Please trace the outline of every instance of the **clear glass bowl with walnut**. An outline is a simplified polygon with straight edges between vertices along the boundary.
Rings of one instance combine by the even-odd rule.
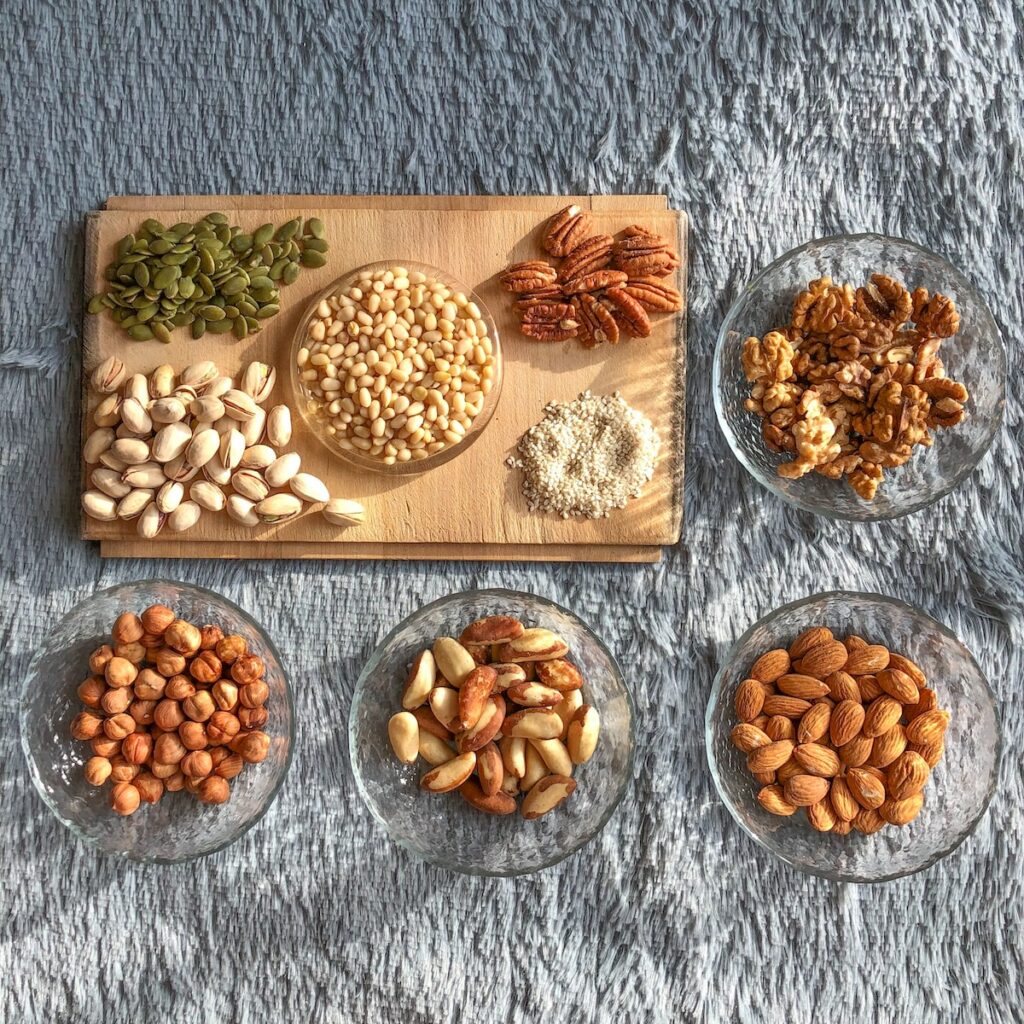
[[[720,425],[736,457],[759,482],[790,503],[817,514],[855,520],[889,519],[918,510],[952,490],[976,467],[999,428],[1004,403],[1005,355],[996,324],[982,296],[959,271],[937,255],[913,243],[872,233],[815,240],[787,253],[758,274],[736,300],[722,325],[714,358],[714,397]]]

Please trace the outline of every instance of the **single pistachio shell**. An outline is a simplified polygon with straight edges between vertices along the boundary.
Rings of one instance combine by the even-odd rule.
[[[198,395],[196,388],[190,385],[180,384],[172,391],[172,396],[178,398],[187,408],[191,403],[197,399]]]
[[[251,362],[243,373],[240,389],[250,396],[258,404],[262,404],[268,399],[276,381],[276,369],[262,362]]]
[[[256,505],[254,511],[260,522],[270,524],[282,523],[295,517],[302,511],[303,503],[298,497],[292,494],[280,493],[265,498]]]
[[[224,486],[229,483],[232,473],[231,469],[224,466],[219,454],[209,460],[202,468],[203,475],[210,481],[219,486]]]
[[[153,489],[134,489],[117,504],[117,518],[124,520],[131,520],[142,514],[148,505],[153,501],[154,493]]]
[[[289,487],[294,494],[304,501],[311,503],[329,502],[331,496],[325,484],[317,477],[308,473],[296,473],[288,482]]]
[[[215,378],[203,388],[203,396],[209,398],[220,398],[233,388],[233,382],[231,378],[226,376],[221,376]]]
[[[224,493],[217,485],[206,480],[200,480],[192,483],[189,492],[190,499],[204,509],[211,511],[220,511],[224,509],[226,502]]]
[[[270,444],[279,449],[287,446],[290,442],[292,434],[292,426],[290,410],[286,405],[279,405],[272,408],[267,418],[267,437]]]
[[[115,393],[126,377],[126,371],[124,363],[115,356],[111,356],[96,367],[91,376],[91,381],[94,388],[101,393]]]
[[[122,459],[113,454],[109,449],[101,454],[99,460],[101,465],[115,470],[122,473],[128,468],[129,464]]]
[[[153,401],[149,409],[149,413],[154,423],[165,424],[181,421],[186,417],[186,406],[178,397],[168,396]]]
[[[199,473],[199,467],[194,466],[188,462],[184,453],[164,464],[164,475],[170,480],[182,483],[185,483],[193,479]]]
[[[184,497],[184,484],[176,481],[168,481],[158,490],[155,501],[160,511],[166,514],[173,512],[181,503]]]
[[[192,431],[183,423],[172,423],[164,426],[157,433],[153,441],[152,448],[153,457],[157,462],[166,463],[184,453],[192,438]]]
[[[141,464],[150,460],[150,447],[147,442],[138,438],[119,438],[111,445],[110,450],[115,456],[129,465]]]
[[[225,415],[219,419],[215,421],[212,425],[215,430],[222,435],[233,429],[237,429],[239,426],[238,422]]]
[[[122,475],[123,482],[134,488],[160,488],[166,480],[163,467],[157,463],[152,462],[129,467]]]
[[[365,509],[360,503],[342,498],[336,498],[330,500],[322,511],[324,518],[333,525],[342,526],[358,525],[365,520]]]
[[[237,389],[232,389],[220,397],[227,415],[240,422],[248,421],[255,415],[257,408],[256,402],[246,393]]]
[[[102,454],[110,449],[116,438],[114,430],[108,427],[100,427],[90,433],[83,446],[83,460],[88,465],[93,465],[98,463]]]
[[[266,481],[275,489],[284,487],[299,471],[301,463],[300,455],[293,452],[280,456],[265,470]]]
[[[244,438],[247,448],[260,443],[262,438],[266,421],[266,412],[260,407],[256,407],[256,411],[250,419],[242,423],[240,428]]]
[[[115,435],[117,439],[140,439],[145,441],[149,440],[151,432],[147,431],[143,432],[139,432],[131,430],[122,422],[115,430]]]
[[[248,526],[257,526],[260,521],[255,512],[255,503],[238,494],[232,494],[227,498],[226,509],[229,516],[236,521]]]
[[[173,368],[168,364],[162,364],[153,371],[149,379],[149,394],[154,399],[170,396],[173,390],[175,377]]]
[[[124,385],[123,394],[126,399],[131,398],[135,399],[144,410],[146,410],[151,399],[149,392],[148,382],[146,378],[143,374],[134,374],[128,378]]]
[[[241,432],[233,427],[220,436],[219,456],[222,464],[228,469],[234,471],[241,463],[245,450],[245,440]]]
[[[198,503],[191,501],[184,501],[169,516],[167,524],[171,532],[180,533],[192,528],[199,520],[202,510]]]
[[[152,419],[142,404],[136,398],[127,398],[122,402],[120,410],[122,421],[129,429],[139,434],[148,433],[153,427]]]
[[[121,412],[122,398],[120,394],[112,393],[107,395],[97,406],[93,415],[94,423],[100,427],[116,427],[121,421]]]
[[[148,505],[138,519],[137,531],[140,536],[146,539],[153,539],[159,534],[165,523],[167,517],[157,506],[155,502]]]
[[[274,463],[278,457],[277,453],[271,446],[260,444],[245,449],[238,466],[245,468],[251,468],[259,470],[264,470]]]
[[[214,423],[224,417],[225,413],[223,404],[218,397],[205,395],[191,403],[189,411],[196,420],[203,423]]]
[[[114,521],[117,517],[117,503],[113,497],[98,490],[88,490],[82,494],[82,508],[88,517],[102,521]]]
[[[217,366],[211,361],[207,360],[195,363],[185,367],[180,374],[179,383],[193,387],[198,391],[220,376]]]
[[[119,500],[129,494],[132,488],[123,482],[119,473],[105,467],[99,467],[92,472],[90,479],[93,486],[113,498]]]
[[[207,429],[199,432],[194,435],[185,452],[186,461],[199,469],[217,455],[221,444],[221,437],[213,429]]]
[[[271,489],[268,483],[258,471],[250,469],[240,469],[231,476],[231,485],[236,492],[255,502],[260,502],[269,495]]]

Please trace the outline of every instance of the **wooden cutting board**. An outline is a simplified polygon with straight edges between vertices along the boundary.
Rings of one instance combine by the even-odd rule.
[[[447,465],[416,477],[398,479],[351,469],[332,456],[297,418],[291,447],[302,455],[305,468],[323,478],[333,494],[362,500],[368,511],[366,524],[347,530],[335,529],[314,513],[276,528],[246,529],[223,515],[207,515],[186,535],[163,534],[155,541],[142,541],[131,524],[83,521],[83,536],[101,541],[101,555],[117,557],[430,558],[568,561],[657,561],[661,546],[678,542],[682,503],[685,316],[663,319],[649,339],[587,352],[575,344],[539,345],[518,336],[508,296],[498,288],[493,276],[511,261],[536,254],[537,229],[548,215],[572,200],[593,209],[598,228],[612,232],[636,220],[677,241],[684,260],[677,285],[685,295],[685,216],[665,209],[665,197],[120,197],[88,221],[86,291],[95,291],[115,240],[151,213],[165,220],[194,219],[214,207],[235,212],[244,226],[316,213],[324,219],[332,248],[327,268],[304,271],[296,283],[282,290],[282,312],[258,335],[241,342],[223,336],[194,343],[186,331],[176,333],[171,344],[125,342],[115,324],[105,317],[87,317],[84,366],[87,371],[111,353],[125,359],[130,371],[147,372],[162,361],[179,367],[202,358],[211,358],[229,375],[254,358],[277,365],[278,383],[273,401],[291,403],[290,351],[299,316],[314,293],[354,266],[377,259],[404,257],[445,266],[477,290],[494,315],[502,339],[505,381],[496,415],[475,445]],[[503,464],[522,432],[540,419],[545,401],[570,399],[587,387],[599,393],[616,390],[651,418],[664,442],[655,475],[642,496],[603,521],[569,520],[529,512],[519,492],[519,478]],[[95,397],[87,395],[83,407],[89,416]]]

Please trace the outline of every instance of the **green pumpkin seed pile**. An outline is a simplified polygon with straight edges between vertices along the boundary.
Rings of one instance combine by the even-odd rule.
[[[230,332],[240,339],[260,330],[262,323],[280,310],[279,286],[295,282],[301,267],[323,267],[328,249],[322,220],[296,218],[275,229],[273,224],[264,224],[250,235],[237,226],[230,226],[224,213],[210,213],[195,223],[181,222],[168,228],[155,219],[147,219],[137,234],[128,234],[117,243],[115,260],[105,269],[108,290],[91,298],[86,309],[93,315],[108,309],[132,339],[142,341],[155,338],[167,344],[174,328],[190,326],[193,338]]]

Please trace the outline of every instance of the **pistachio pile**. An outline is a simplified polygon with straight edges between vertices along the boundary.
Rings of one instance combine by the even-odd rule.
[[[301,267],[322,267],[326,262],[325,228],[321,220],[296,218],[276,228],[268,222],[249,234],[230,224],[225,214],[213,212],[194,223],[182,222],[166,227],[155,219],[146,219],[137,233],[125,235],[116,245],[115,258],[103,273],[110,287],[89,299],[88,312],[95,315],[107,309],[132,339],[169,342],[173,329],[190,325],[193,338],[230,332],[239,340],[261,329],[262,323],[280,310],[279,285],[294,283]]]
[[[137,520],[140,537],[154,539],[165,526],[175,534],[191,529],[205,511],[224,511],[242,525],[279,524],[298,516],[307,504],[323,504],[322,514],[331,525],[346,526],[363,521],[363,506],[345,499],[332,499],[325,484],[316,476],[301,471],[301,458],[296,452],[278,453],[290,443],[292,430],[290,409],[282,404],[263,410],[276,381],[276,370],[262,362],[250,362],[237,385],[210,360],[192,364],[176,375],[171,365],[160,365],[149,375],[128,375],[123,361],[111,356],[94,370],[90,383],[103,396],[94,413],[95,428],[84,443],[83,458],[93,469],[81,503],[87,516],[102,521]]]

